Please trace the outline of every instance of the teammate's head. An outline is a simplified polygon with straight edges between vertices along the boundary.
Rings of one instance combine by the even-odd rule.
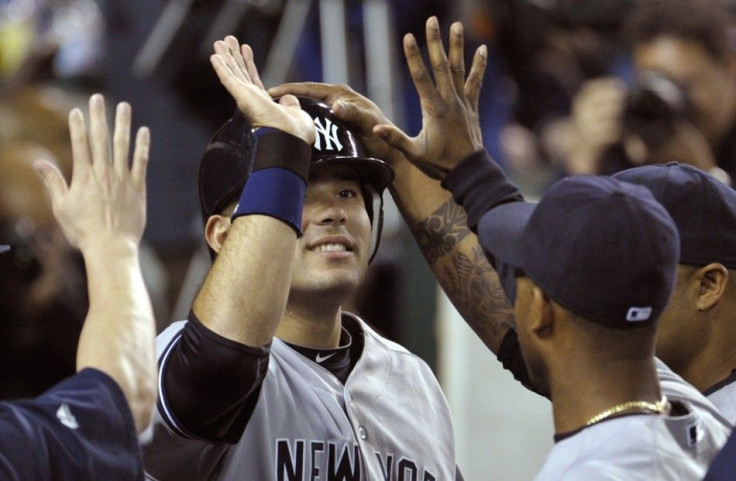
[[[298,97],[301,106],[313,119],[317,133],[316,140],[312,147],[312,166],[338,163],[348,165],[358,173],[367,210],[373,226],[373,255],[378,246],[383,220],[383,192],[393,179],[393,169],[383,161],[367,156],[361,142],[346,123],[337,118],[326,104],[310,98]],[[205,225],[210,216],[221,213],[236,202],[251,173],[256,143],[252,128],[239,111],[220,128],[209,143],[201,160],[199,171],[199,194],[201,211]]]
[[[668,303],[674,286],[679,250],[678,232],[670,216],[646,188],[607,177],[577,176],[563,179],[552,186],[537,205],[519,202],[502,205],[487,213],[479,227],[479,240],[486,251],[491,253],[497,264],[512,268],[516,273],[515,293],[509,292],[515,304],[519,338],[533,382],[540,384],[539,369],[549,357],[540,352],[540,340],[549,332],[560,332],[561,319],[575,323],[573,328],[603,346],[629,338],[643,338],[642,349],[649,343],[649,352],[653,351],[655,321]]]
[[[720,327],[719,316],[729,310],[721,308],[727,301],[736,301],[736,282],[728,280],[736,273],[736,192],[702,170],[685,164],[670,163],[638,167],[617,173],[615,178],[645,186],[670,214],[679,229],[681,245],[680,265],[673,300],[662,315],[657,341],[657,353],[670,367],[680,372],[713,341],[715,330]],[[698,318],[702,313],[710,317],[707,323]],[[730,314],[727,324],[733,324]]]

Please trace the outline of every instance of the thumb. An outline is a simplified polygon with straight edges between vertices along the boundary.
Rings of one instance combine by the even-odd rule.
[[[392,125],[380,124],[373,127],[373,132],[390,146],[400,151],[410,160],[415,160],[419,154],[412,139],[406,135],[403,131]]]
[[[280,104],[287,107],[292,107],[301,108],[301,107],[298,100],[295,95],[287,94],[278,99],[279,104]]]
[[[36,170],[41,176],[48,193],[51,199],[52,205],[56,207],[68,190],[68,187],[66,181],[57,166],[56,166],[47,160],[36,160],[33,165]]]

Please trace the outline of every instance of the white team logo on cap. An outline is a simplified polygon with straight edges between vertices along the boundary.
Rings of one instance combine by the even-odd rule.
[[[651,315],[652,311],[652,307],[631,307],[628,311],[626,316],[626,320],[630,322],[636,322],[645,321],[649,319]]]
[[[69,407],[66,403],[62,403],[56,413],[57,418],[59,419],[62,424],[72,429],[77,429],[79,426],[77,421],[75,417],[72,413]]]
[[[343,147],[338,137],[338,126],[334,124],[328,119],[324,119],[325,123],[323,126],[319,118],[313,118],[317,133],[314,148],[320,151],[325,150],[341,150]],[[324,140],[324,146],[321,144]]]

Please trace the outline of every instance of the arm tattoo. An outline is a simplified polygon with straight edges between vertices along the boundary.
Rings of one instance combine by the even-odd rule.
[[[443,289],[455,307],[472,329],[493,352],[497,353],[504,336],[514,325],[514,313],[496,274],[479,245],[474,245],[469,253],[464,253],[457,247],[471,232],[467,226],[467,216],[464,210],[450,199],[413,229],[414,237]],[[440,266],[437,262],[447,254],[451,254],[450,258]]]
[[[472,259],[466,255],[459,253],[455,254],[452,260],[452,264],[444,267],[444,271],[447,281],[441,283],[448,297],[467,323],[486,345],[496,354],[506,333],[513,327],[515,322],[513,310],[496,274],[479,246],[474,246],[472,250]]]
[[[467,216],[463,208],[456,204],[452,199],[443,204],[432,214],[414,227],[413,234],[426,259],[431,266],[439,259],[449,252],[471,233],[467,225]]]

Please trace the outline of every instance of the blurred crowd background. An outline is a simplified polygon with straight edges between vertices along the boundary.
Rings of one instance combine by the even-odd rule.
[[[53,219],[44,188],[30,164],[37,158],[53,159],[68,176],[71,159],[66,118],[71,107],[83,107],[90,92],[102,92],[112,103],[124,100],[132,103],[135,126],[148,125],[152,132],[148,214],[143,264],[160,328],[186,316],[193,295],[210,265],[203,244],[196,185],[198,162],[210,136],[236,109],[208,64],[213,41],[231,33],[252,46],[267,87],[285,81],[321,81],[346,83],[375,100],[411,136],[422,127],[418,102],[404,64],[400,38],[409,31],[423,44],[425,19],[437,14],[445,35],[452,21],[464,22],[468,63],[477,45],[488,44],[490,54],[480,106],[485,145],[529,197],[537,198],[551,182],[565,175],[612,172],[635,164],[675,160],[697,164],[728,182],[736,172],[736,38],[732,25],[736,9],[733,1],[689,0],[695,11],[684,23],[667,1],[617,0],[263,0],[0,0],[0,243],[14,245],[13,255],[3,257],[0,273],[0,398],[32,396],[74,371],[76,341],[87,306],[84,267],[78,254],[68,247]],[[389,337],[407,346],[437,368],[441,331],[436,325],[439,297],[432,276],[390,201],[381,251],[369,270],[369,278],[351,307]],[[660,36],[681,42],[660,43]]]

